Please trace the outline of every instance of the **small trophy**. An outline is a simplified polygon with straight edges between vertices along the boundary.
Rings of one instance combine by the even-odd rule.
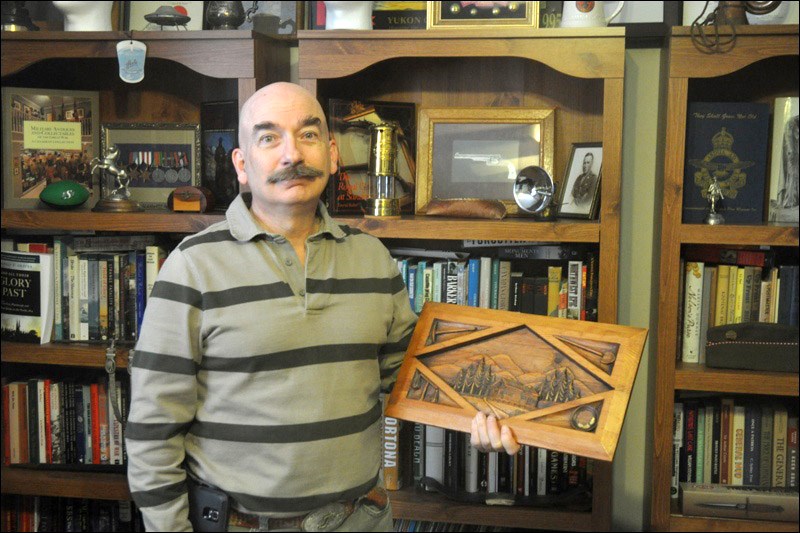
[[[119,213],[132,212],[139,212],[145,210],[134,200],[130,199],[130,192],[128,188],[130,181],[130,177],[126,171],[118,167],[116,163],[119,155],[119,150],[115,145],[111,145],[108,151],[102,161],[98,158],[94,158],[91,162],[92,166],[91,170],[92,174],[99,168],[112,177],[108,181],[110,189],[116,182],[116,186],[109,195],[99,201],[92,210],[96,212],[115,212]]]
[[[397,172],[397,144],[397,125],[392,122],[383,122],[371,127],[370,149],[368,166],[369,170],[369,199],[364,201],[365,217],[392,217],[396,218],[400,216],[400,201],[395,196]]]
[[[710,204],[710,210],[708,215],[705,220],[706,224],[711,225],[719,225],[724,224],[724,217],[719,213],[716,210],[718,200],[724,199],[722,190],[716,178],[717,177],[712,177],[712,181],[707,190],[707,198]]]

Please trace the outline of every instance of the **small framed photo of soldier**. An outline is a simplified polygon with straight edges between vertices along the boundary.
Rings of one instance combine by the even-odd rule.
[[[591,142],[587,143],[573,143],[570,159],[561,186],[561,193],[558,208],[558,218],[568,218],[593,219],[596,217],[599,204],[599,197],[602,162],[602,142]]]

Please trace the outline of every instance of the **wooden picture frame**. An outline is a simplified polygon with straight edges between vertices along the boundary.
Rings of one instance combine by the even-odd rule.
[[[429,108],[420,110],[419,117],[418,151],[419,155],[416,195],[416,213],[425,214],[430,200],[469,199],[499,200],[505,205],[508,215],[513,216],[521,213],[512,195],[516,176],[522,168],[533,165],[540,166],[552,175],[553,167],[555,113],[553,109],[515,108]]]
[[[61,180],[70,180],[82,184],[91,194],[89,206],[99,198],[99,189],[92,178],[90,163],[93,158],[98,156],[100,148],[97,120],[99,116],[99,92],[2,87],[3,171],[3,208],[35,208],[40,206],[39,195],[48,184]],[[83,117],[75,112],[79,107],[85,110]],[[71,121],[64,118],[68,111],[73,115]]]
[[[368,165],[371,132],[369,126],[392,120],[397,126],[396,160],[398,176],[395,191],[403,213],[413,213],[414,190],[416,179],[416,108],[415,103],[330,99],[328,106],[328,123],[332,138],[336,141],[339,154],[338,171],[330,178],[328,203],[332,214],[363,214],[362,203],[369,195],[369,184]]]
[[[478,410],[497,416],[500,424],[510,427],[519,443],[607,461],[613,459],[647,335],[647,329],[439,303],[426,303],[412,337],[386,410],[386,416],[470,433],[471,422]]]
[[[498,5],[483,7],[480,2],[462,2],[448,1],[440,2],[427,1],[427,29],[453,29],[511,27],[538,28],[539,6],[539,1],[529,1],[498,3]]]
[[[101,149],[106,154],[112,144],[119,149],[118,166],[126,170],[130,178],[129,190],[132,198],[146,208],[166,208],[169,195],[175,188],[188,185],[195,186],[200,185],[201,163],[200,129],[199,124],[112,123],[101,125]],[[111,192],[116,185],[110,182],[102,185],[104,196]]]
[[[204,2],[200,1],[132,1],[125,3],[125,11],[124,18],[126,31],[162,31],[203,30],[204,17]],[[179,13],[187,15],[191,18],[185,26],[169,25],[159,25],[146,20],[144,16],[155,12],[158,8],[163,6],[174,7]]]
[[[776,98],[774,104],[772,138],[771,168],[770,172],[768,222],[777,224],[798,226],[799,221],[798,192],[798,137],[800,126],[800,100],[797,96]]]
[[[569,163],[566,169],[565,176],[561,183],[561,192],[559,196],[557,213],[559,218],[593,219],[598,215],[600,184],[602,177],[602,142],[588,142],[586,143],[573,143]],[[584,168],[588,166],[588,171]]]

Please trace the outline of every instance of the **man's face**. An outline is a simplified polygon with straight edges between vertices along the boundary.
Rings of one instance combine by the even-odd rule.
[[[593,162],[593,156],[592,154],[588,154],[584,157],[582,166],[583,170],[583,173],[587,173],[591,170]]]
[[[242,114],[242,131],[241,148],[234,151],[234,163],[240,183],[249,185],[253,198],[253,207],[265,211],[277,208],[304,205],[315,206],[326,185],[328,178],[337,168],[338,153],[334,142],[329,139],[321,109],[314,98],[294,86],[282,84],[254,97]]]

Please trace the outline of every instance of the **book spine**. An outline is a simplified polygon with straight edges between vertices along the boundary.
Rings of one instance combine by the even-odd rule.
[[[101,424],[99,408],[99,392],[97,383],[92,383],[89,385],[90,395],[91,424],[91,438],[92,460],[92,464],[102,464],[101,447]]]
[[[480,299],[480,276],[481,266],[479,258],[473,258],[469,260],[468,267],[468,305],[474,307],[479,307]]]
[[[38,464],[41,462],[39,454],[39,431],[38,406],[37,379],[31,379],[27,381],[26,393],[28,422],[27,420],[28,436],[28,456],[30,464]]]
[[[100,282],[99,273],[99,262],[97,256],[91,255],[88,260],[88,340],[100,340],[99,293],[99,286]]]
[[[145,254],[140,252],[136,254],[136,292],[136,330],[137,338],[140,331],[145,309],[146,301],[145,268]]]
[[[79,258],[76,254],[68,257],[69,315],[69,340],[74,341],[80,340],[80,295]]]
[[[684,420],[685,418],[683,441],[683,449],[680,474],[679,480],[682,482],[691,482],[696,480],[696,456],[697,434],[697,424],[698,404],[694,401],[688,401],[684,403]]]
[[[554,317],[558,317],[559,296],[562,274],[562,266],[548,266],[548,297],[547,312],[548,316]]]
[[[704,453],[703,477],[702,482],[707,483],[712,483],[712,463],[714,459],[713,448],[714,423],[716,407],[712,402],[705,405],[705,437],[703,445]]]
[[[772,472],[772,487],[786,487],[786,462],[788,419],[788,414],[786,408],[781,405],[774,408],[773,441]]]
[[[738,277],[739,268],[736,266],[730,266],[730,273],[728,281],[728,289],[727,298],[728,296],[727,307],[726,324],[730,324],[735,323],[736,312],[737,290],[739,275]]]
[[[499,302],[500,268],[500,261],[496,258],[490,259],[491,263],[490,290],[490,294],[489,298],[490,302],[489,307],[492,309],[498,309]]]
[[[66,261],[65,246],[61,238],[57,236],[53,238],[53,246],[54,262],[56,270],[54,278],[54,290],[56,297],[56,303],[54,313],[54,340],[59,341],[67,339],[64,334],[65,333],[64,322],[64,310],[62,306],[65,279],[62,273],[62,261]]]
[[[684,404],[676,401],[673,405],[673,460],[671,484],[671,490],[670,492],[671,498],[677,499],[679,494],[680,470],[683,443],[684,425]]]
[[[720,483],[721,453],[721,404],[717,401],[714,406],[712,433],[712,447],[711,470],[711,477],[710,482],[716,484]]]
[[[744,451],[743,462],[744,460],[743,485],[756,486],[760,484],[760,456],[761,434],[761,407],[751,402],[745,406]]]
[[[432,264],[431,291],[431,301],[436,302],[441,302],[446,301],[443,299],[444,283],[443,285],[444,272],[443,265],[445,261],[437,261]]]
[[[492,257],[481,257],[480,262],[479,299],[478,307],[485,308],[491,308],[491,289],[492,267]]]
[[[727,317],[728,295],[730,275],[730,265],[719,265],[718,268],[717,295],[715,306],[716,311],[714,321],[714,326],[727,325]]]
[[[686,262],[685,269],[684,319],[682,349],[682,361],[689,363],[699,363],[700,341],[700,331],[704,269],[704,264],[696,262]]]
[[[702,482],[705,474],[704,468],[705,456],[705,433],[706,411],[704,404],[698,407],[697,418],[696,444],[695,471],[695,478],[697,482]]]
[[[745,421],[745,406],[740,404],[735,404],[733,412],[732,445],[732,468],[731,485],[743,485],[744,473]]]
[[[500,260],[499,265],[498,301],[498,309],[503,310],[508,310],[510,303],[510,290],[511,262],[506,260]]]
[[[743,292],[742,311],[741,322],[751,322],[751,313],[753,305],[754,287],[754,281],[755,267],[749,266],[744,266],[743,283]]]
[[[420,479],[425,476],[425,425],[418,423],[414,423],[413,432],[412,456],[413,478],[415,487]]]
[[[734,310],[733,323],[742,323],[743,319],[744,298],[745,286],[745,267],[737,267],[736,286],[736,290],[734,304]]]
[[[445,429],[429,425],[424,427],[426,427],[425,442],[425,476],[431,478],[444,485],[444,451]]]
[[[400,421],[396,418],[384,416],[383,425],[383,465],[384,485],[387,490],[399,490],[402,486],[402,474],[401,470],[402,458],[400,446]]]
[[[59,382],[52,382],[50,385],[50,418],[51,450],[50,455],[52,464],[65,464],[65,457],[64,453],[65,445],[64,424],[63,426],[64,410],[62,403],[63,394],[61,389],[63,385]]]
[[[713,318],[712,293],[715,289],[716,268],[712,266],[704,268],[703,283],[701,299],[699,342],[699,352],[698,359],[700,364],[705,364],[706,358],[706,353],[707,335],[709,324],[713,323]]]
[[[469,493],[476,493],[480,490],[479,473],[479,456],[480,452],[474,447],[471,444],[468,438],[463,440],[464,449],[465,491]]]
[[[582,261],[569,261],[568,266],[568,286],[567,309],[567,314],[566,318],[579,320],[581,315],[581,308],[582,296],[581,292],[582,278]]]
[[[100,455],[100,464],[110,464],[110,459],[109,455],[110,449],[109,413],[108,392],[105,382],[101,382],[97,384],[97,408],[98,422],[97,426],[99,430],[98,438]]]
[[[721,401],[721,416],[720,439],[720,478],[719,483],[726,485],[731,483],[731,453],[732,445],[731,438],[733,411],[733,400],[729,398],[723,398]]]
[[[788,417],[787,422],[787,446],[786,487],[789,489],[798,489],[798,417],[796,414]]]
[[[759,466],[760,477],[759,478],[759,485],[762,487],[771,487],[772,459],[772,449],[774,422],[774,411],[772,406],[764,404],[761,408],[761,436]]]
[[[79,287],[79,330],[78,340],[89,340],[89,261],[87,255],[80,255],[79,260],[78,287]]]
[[[458,303],[458,294],[459,290],[458,275],[458,271],[459,265],[457,261],[449,260],[444,264],[445,293],[445,297],[444,299],[445,303],[456,304]]]
[[[547,493],[547,465],[548,451],[543,448],[537,448],[537,470],[536,493],[537,496],[545,496]]]
[[[109,336],[109,309],[108,305],[109,291],[108,279],[109,267],[108,261],[105,257],[98,260],[98,296],[99,318],[99,336],[101,340],[108,340]]]

